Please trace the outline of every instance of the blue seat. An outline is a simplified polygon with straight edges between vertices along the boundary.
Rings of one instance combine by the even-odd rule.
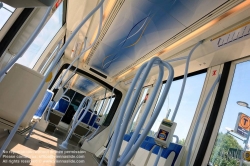
[[[123,140],[127,141],[127,142],[131,139],[131,135],[127,134],[125,134]]]
[[[91,112],[88,111],[84,117],[81,122],[82,122],[86,124],[88,124],[89,121],[91,117]],[[81,118],[81,116],[78,117]]]
[[[151,151],[151,150],[155,145],[155,143],[148,142],[146,146],[146,150]]]
[[[35,114],[33,115],[40,118],[41,118],[46,109],[49,104],[49,101],[50,103],[52,96],[53,98],[53,92],[47,90],[44,97],[43,97],[42,101],[39,106]]]
[[[147,141],[143,141],[143,142],[140,147],[148,151],[150,151],[153,147],[155,144]]]
[[[78,120],[79,120],[85,111],[85,109],[83,109],[78,118]]]
[[[91,119],[89,125],[89,127],[90,125],[91,127],[96,120],[97,116],[98,115],[94,114]]]
[[[145,139],[145,141],[151,142],[151,143],[155,144],[155,141],[153,137],[151,137],[147,136]]]
[[[53,109],[62,113],[65,114],[69,106],[70,102],[63,98],[61,98],[56,104]]]
[[[93,127],[97,129],[99,126],[96,122]]]
[[[159,149],[160,151],[160,146],[157,145],[153,150],[152,153],[158,155]]]

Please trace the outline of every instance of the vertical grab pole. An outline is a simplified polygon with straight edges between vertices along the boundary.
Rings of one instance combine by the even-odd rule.
[[[8,146],[10,142],[14,136],[24,118],[28,112],[33,103],[40,92],[45,83],[47,79],[47,78],[52,70],[63,54],[66,48],[75,35],[81,28],[84,23],[92,16],[99,7],[103,4],[104,0],[100,0],[102,1],[92,10],[78,26],[71,35],[59,52],[56,56],[54,61],[52,62],[53,64],[49,70],[47,74],[46,73],[40,84],[38,88],[32,97],[32,98],[27,106],[23,112],[13,128],[10,133],[0,150],[0,157],[1,157],[4,151]],[[2,76],[1,73],[3,70],[0,73],[0,77]],[[3,73],[5,73],[4,71]]]
[[[102,109],[104,102],[103,102],[100,110],[95,119],[93,123],[89,128],[87,133],[83,136],[82,135],[81,141],[83,137],[84,140],[85,141],[84,137],[85,138],[86,138],[90,131],[93,127]],[[92,115],[88,123],[88,126],[93,116],[94,112],[94,110],[91,111],[93,111],[92,114]],[[107,88],[105,91],[104,100],[106,98]],[[98,131],[93,132],[95,133]],[[92,134],[91,138],[93,136]],[[98,128],[99,130],[99,127]]]
[[[159,73],[157,81],[150,96],[146,105],[143,113],[141,119],[137,125],[137,126],[133,134],[124,151],[119,160],[120,161],[124,158],[127,153],[129,152],[137,138],[142,128],[144,123],[145,123],[145,119],[146,119],[152,106],[160,86],[161,86],[162,82],[162,80],[164,73],[164,67],[159,62]],[[156,62],[157,64],[159,59],[154,59],[150,62],[152,63],[149,63],[148,68],[151,69],[153,64]],[[147,70],[145,73],[149,73]],[[144,79],[143,82],[144,84]]]
[[[114,126],[115,120],[119,116],[119,112],[116,114],[115,115],[111,123],[110,128],[108,139],[110,139],[111,138],[111,134]],[[112,141],[112,139],[109,141],[111,142],[109,142],[107,147],[104,151],[104,153],[100,162],[98,166],[102,166],[103,161],[106,155],[106,154],[108,151],[111,145]],[[116,83],[112,90],[111,95],[112,96],[113,96],[115,87],[120,83],[122,82],[120,81]]]
[[[31,134],[35,127],[37,123],[38,122],[35,122],[29,132],[29,133],[25,138],[27,141],[29,139]]]
[[[162,153],[163,149],[163,147],[160,147],[158,154],[153,166],[157,166]]]
[[[80,115],[83,110],[83,104],[84,106],[86,100],[86,103],[88,98],[89,100],[89,97],[85,97],[80,104],[80,105],[77,110],[73,118],[72,126],[74,126],[78,120]]]
[[[131,122],[129,123],[129,127],[127,131],[127,133],[130,133],[132,128],[133,122],[135,118],[135,117],[139,111],[141,107],[143,104],[144,102],[145,104],[145,100],[143,100],[140,104],[133,117],[131,118]]]
[[[174,75],[174,71],[172,66],[167,62],[160,61],[160,63],[164,65],[169,71],[169,73],[168,77],[167,82],[163,90],[162,96],[161,96],[153,114],[152,115],[149,121],[141,135],[135,143],[131,149],[127,154],[122,160],[119,160],[121,166],[125,166],[129,161],[133,155],[134,155],[145,138],[152,127],[155,121],[158,116],[161,109],[164,103],[165,99],[168,94],[169,90],[173,80]]]
[[[195,137],[196,134],[198,129],[198,124],[199,124],[204,111],[209,100],[212,94],[212,93],[220,79],[221,75],[218,75],[218,76],[212,86],[203,104],[200,112],[196,123],[195,124],[195,125],[192,136],[191,137],[190,144],[188,150],[185,166],[189,166],[191,154],[192,150]]]
[[[123,117],[125,113],[126,105],[124,103],[128,103],[131,95],[132,95],[133,90],[140,76],[140,74],[144,68],[148,64],[143,64],[141,68],[140,68],[132,82],[131,86],[130,87],[124,100],[124,102],[120,109],[119,111],[119,115],[117,121],[116,120],[116,125],[113,136],[112,137],[111,147],[110,152],[112,153],[115,147],[117,139],[119,132],[120,125],[123,119]],[[112,155],[109,156],[109,161],[111,161],[111,159]]]
[[[119,110],[121,111],[119,116],[118,119],[114,135],[112,139],[111,151],[112,155],[110,155],[110,158],[112,158],[108,164],[114,166],[112,165],[116,165],[117,159],[121,145],[123,138],[124,134],[125,134],[128,122],[138,97],[144,83],[154,62],[161,60],[157,57],[154,57],[147,63],[141,66],[141,67],[137,73],[136,76],[133,81],[128,93],[127,94],[124,102],[121,109]],[[138,80],[140,75],[142,72],[142,70],[144,70],[141,78],[138,84],[134,94],[132,98],[131,99],[131,94]],[[126,113],[125,117],[124,115]],[[124,121],[123,118],[123,116],[124,117]],[[122,124],[121,125],[121,126],[118,125]],[[132,137],[131,140],[133,137],[132,135]],[[146,65],[146,69],[145,67]]]
[[[58,145],[63,149],[67,149],[68,141],[70,137],[75,129],[79,124],[85,116],[87,112],[87,111],[90,107],[92,103],[92,98],[90,97],[86,97],[84,98],[82,103],[84,103],[84,101],[88,99],[89,101],[89,102],[85,111],[79,120],[74,124],[73,124],[71,129],[66,139],[65,138],[65,142],[64,140],[61,145]]]

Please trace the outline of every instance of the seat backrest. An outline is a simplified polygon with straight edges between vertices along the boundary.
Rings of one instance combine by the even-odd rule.
[[[155,144],[147,141],[143,141],[143,142],[140,147],[148,151],[150,151],[153,147]]]
[[[152,151],[152,153],[157,155],[160,149],[160,146],[157,145]]]
[[[92,126],[95,121],[96,121],[97,115],[95,113],[91,118],[90,123],[89,121],[89,126]]]
[[[70,102],[67,100],[63,98],[61,98],[56,104],[53,109],[62,113],[65,114],[69,106]]]
[[[155,141],[153,137],[151,137],[148,136],[144,139],[147,141],[155,144]]]
[[[96,122],[93,126],[93,127],[97,129],[99,126]]]
[[[88,124],[89,120],[90,120],[91,116],[92,113],[88,111],[87,111],[86,115],[84,117],[81,122],[84,122],[82,123]],[[82,114],[81,115],[79,118],[81,118]]]
[[[130,140],[131,136],[132,135],[125,134],[123,140],[124,140],[128,142]]]
[[[34,115],[34,116],[39,117],[41,118],[47,107],[48,107],[49,103],[51,100],[53,96],[53,92],[49,90],[47,90],[44,97],[37,110],[35,114]]]
[[[37,72],[31,69],[26,67],[19,64],[14,64],[8,73],[0,83],[0,118],[1,118],[15,124],[23,112],[33,96],[35,92],[39,86],[44,76]],[[49,82],[46,82],[39,94],[36,98],[25,117],[21,123],[19,128],[24,128],[28,126],[44,96]]]

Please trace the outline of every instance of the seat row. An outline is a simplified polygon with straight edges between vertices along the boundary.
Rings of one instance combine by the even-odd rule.
[[[154,165],[154,162],[157,156],[160,149],[160,148],[155,142],[153,137],[151,137],[147,136],[140,146],[136,153],[132,158],[129,163],[129,165],[136,166],[150,166]],[[158,165],[161,166],[179,166],[184,153],[184,147],[181,145],[173,143],[170,143],[169,147],[163,150]],[[122,154],[125,149],[127,145],[127,144],[131,138],[133,133],[125,134],[122,144],[119,154],[120,155]],[[106,156],[106,160],[108,159],[109,155],[110,152],[108,151]],[[139,134],[137,140],[140,136]]]

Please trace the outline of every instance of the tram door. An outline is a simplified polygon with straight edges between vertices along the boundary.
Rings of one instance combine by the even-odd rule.
[[[216,122],[204,160],[202,165],[217,166],[238,166],[240,165],[245,166],[250,164],[247,160],[242,159],[244,151],[248,150],[250,151],[249,133],[250,125],[250,58],[246,59],[240,60],[232,62],[224,94]]]

